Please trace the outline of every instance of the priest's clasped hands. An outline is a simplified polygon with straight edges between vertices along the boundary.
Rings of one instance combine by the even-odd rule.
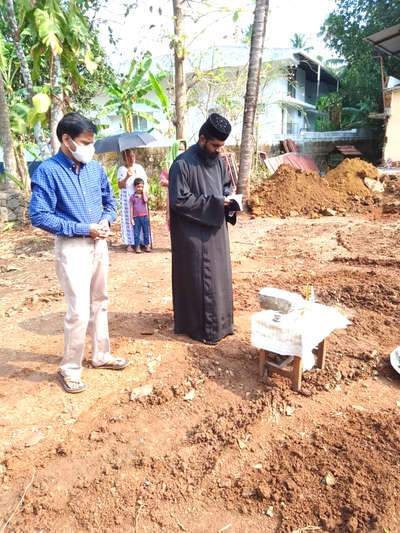
[[[230,204],[232,199],[228,196],[227,196],[225,197],[224,198],[224,205],[227,206]]]

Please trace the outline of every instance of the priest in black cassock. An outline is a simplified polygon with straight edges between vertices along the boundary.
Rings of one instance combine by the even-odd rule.
[[[226,336],[234,333],[233,315],[232,278],[227,221],[230,201],[227,197],[231,194],[231,182],[224,163],[219,154],[231,130],[231,126],[227,119],[213,112],[199,130],[199,141],[178,157],[171,166],[169,173],[170,226],[172,255],[172,281],[174,316],[174,331],[178,334],[185,334],[194,339],[209,344],[216,344]]]

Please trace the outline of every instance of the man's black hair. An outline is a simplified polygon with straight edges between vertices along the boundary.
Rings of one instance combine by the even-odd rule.
[[[134,181],[134,187],[135,187],[140,184],[144,184],[144,180],[141,178],[136,178]]]
[[[207,142],[208,141],[215,139],[215,136],[211,136],[207,131],[206,128],[203,127],[204,125],[200,128],[199,134],[199,138],[202,134]]]
[[[65,133],[69,135],[73,139],[82,133],[89,132],[95,134],[97,133],[97,128],[94,123],[82,115],[78,113],[71,112],[65,115],[58,124],[56,132],[59,141],[62,142],[62,135]]]

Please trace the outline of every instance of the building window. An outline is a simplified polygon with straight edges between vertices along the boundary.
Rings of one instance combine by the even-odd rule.
[[[134,131],[146,131],[148,128],[148,124],[147,119],[144,118],[136,114],[135,114],[133,118]]]
[[[292,122],[287,122],[287,134],[292,134],[292,135],[297,133],[297,127],[296,123]]]

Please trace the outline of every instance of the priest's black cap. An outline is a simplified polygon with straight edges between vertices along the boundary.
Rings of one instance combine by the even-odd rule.
[[[199,135],[203,135],[209,138],[215,138],[221,141],[225,141],[229,135],[231,131],[231,125],[228,120],[224,117],[216,113],[212,113],[207,119],[205,123],[200,127]]]

